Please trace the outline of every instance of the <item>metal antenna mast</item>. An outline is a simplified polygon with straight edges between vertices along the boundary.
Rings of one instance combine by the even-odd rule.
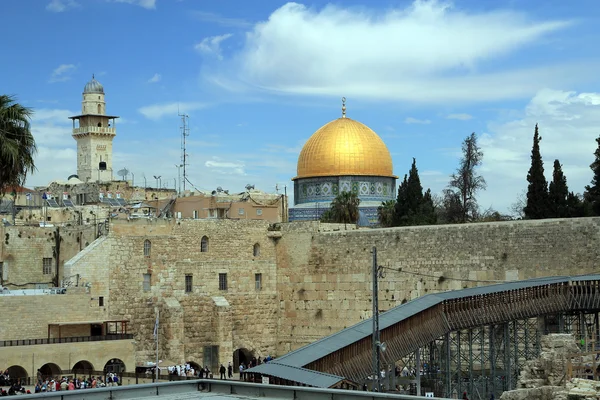
[[[189,135],[189,116],[185,114],[179,114],[178,112],[178,116],[181,117],[182,122],[182,126],[180,127],[181,131],[181,149],[182,153],[181,158],[181,165],[183,169],[183,191],[186,192],[186,184],[187,180],[186,167],[189,165],[187,161],[186,144],[186,139]]]

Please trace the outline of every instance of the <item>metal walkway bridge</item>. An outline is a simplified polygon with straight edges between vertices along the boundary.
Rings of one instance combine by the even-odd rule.
[[[465,390],[471,398],[489,399],[492,392],[497,396],[504,391],[515,388],[519,371],[526,361],[539,356],[541,335],[562,332],[575,334],[584,346],[598,342],[600,299],[600,274],[541,278],[425,295],[380,314],[380,339],[388,345],[381,360],[390,367],[400,365],[400,371],[425,391],[433,391],[438,396],[450,397]],[[340,387],[340,383],[350,381],[362,384],[372,372],[372,319],[368,319],[248,371],[272,377],[286,383],[326,387]]]

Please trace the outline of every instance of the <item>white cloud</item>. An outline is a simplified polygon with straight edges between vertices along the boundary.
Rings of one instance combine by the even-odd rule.
[[[406,119],[405,117],[404,123],[409,124],[430,124],[431,122],[431,121],[426,119],[424,120],[417,119],[412,117],[407,117]]]
[[[107,1],[111,2],[109,1],[120,3],[125,3],[130,4],[137,5],[146,9],[156,9],[156,1],[158,0],[107,0]]]
[[[219,25],[227,27],[236,28],[248,28],[252,26],[250,22],[238,18],[224,17],[218,14],[209,12],[201,11],[192,11],[191,15],[196,19],[203,22],[213,23]]]
[[[156,73],[146,82],[151,83],[158,83],[161,79],[162,78],[160,74]]]
[[[472,115],[464,113],[458,113],[456,114],[450,114],[446,116],[447,119],[451,119],[460,120],[464,121],[472,119],[473,117]]]
[[[505,212],[515,200],[520,192],[527,187],[526,177],[530,166],[530,159],[535,124],[538,123],[542,139],[540,147],[547,179],[551,182],[554,159],[559,159],[562,165],[571,191],[582,193],[585,186],[591,181],[592,175],[589,165],[593,162],[596,145],[595,138],[599,135],[600,117],[600,93],[580,93],[551,90],[546,89],[539,92],[528,104],[521,118],[504,122],[491,123],[488,127],[489,131],[481,136],[480,144],[484,152],[484,160],[482,168],[482,174],[488,182],[488,189],[480,194],[480,205],[486,208],[490,206]]]
[[[62,64],[55,69],[54,69],[49,80],[50,83],[59,82],[63,82],[71,79],[72,74],[76,71],[77,67],[73,64]]]
[[[79,4],[74,0],[53,0],[46,6],[46,10],[53,12],[63,12],[69,9],[79,7]]]
[[[498,63],[517,51],[536,44],[554,32],[568,27],[572,23],[563,20],[537,21],[522,13],[509,10],[492,10],[469,12],[453,8],[448,2],[418,0],[404,9],[389,9],[383,13],[369,10],[329,5],[320,10],[295,3],[288,3],[272,13],[267,21],[256,24],[251,32],[247,33],[244,48],[225,64],[205,73],[208,80],[230,90],[259,90],[277,93],[337,96],[341,93],[359,98],[442,103],[455,100],[468,101],[493,100],[530,96],[550,83],[576,81],[595,73],[596,67],[583,63],[568,65],[521,66],[498,70]],[[211,49],[208,41],[199,47]],[[491,64],[495,65],[493,70],[485,69]]]
[[[224,161],[217,157],[213,157],[213,159],[205,162],[205,166],[209,168],[214,172],[222,174],[231,174],[246,175],[244,163],[239,161],[232,162]]]
[[[177,117],[178,113],[189,113],[189,112],[205,108],[209,106],[209,104],[200,102],[186,102],[178,103],[174,102],[172,103],[156,104],[142,107],[137,110],[148,119],[156,120],[168,115],[172,115],[173,117]]]
[[[35,160],[37,171],[28,177],[27,185],[32,186],[38,186],[45,185],[55,179],[65,179],[70,175],[76,173],[76,143],[72,136],[72,122],[67,118],[78,113],[64,109],[35,109],[32,119],[31,128],[38,150]]]
[[[205,38],[200,42],[195,45],[195,49],[200,52],[206,54],[211,54],[215,55],[218,59],[222,59],[221,48],[221,43],[232,36],[232,34],[225,34],[221,35],[215,36]]]

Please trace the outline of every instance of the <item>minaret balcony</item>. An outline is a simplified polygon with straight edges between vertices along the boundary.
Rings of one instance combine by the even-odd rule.
[[[102,127],[89,126],[85,127],[73,128],[73,135],[83,134],[90,133],[96,133],[103,134],[116,135],[116,128],[112,127]]]

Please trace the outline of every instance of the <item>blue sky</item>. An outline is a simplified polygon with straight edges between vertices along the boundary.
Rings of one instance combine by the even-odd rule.
[[[341,114],[341,96],[347,97],[347,116],[367,124],[384,139],[393,157],[395,174],[403,177],[415,156],[423,185],[439,194],[458,164],[462,139],[476,131],[485,154],[482,171],[489,188],[479,196],[481,207],[506,211],[525,188],[534,124],[539,123],[543,139],[541,149],[549,179],[554,158],[561,159],[571,191],[581,192],[590,179],[596,137],[600,134],[600,60],[597,50],[600,7],[596,1],[426,1],[317,1],[289,3],[283,1],[101,0],[20,0],[1,3],[0,23],[11,37],[3,42],[4,61],[0,63],[0,92],[16,95],[21,103],[36,109],[32,127],[39,146],[38,171],[28,179],[28,186],[43,185],[76,172],[76,147],[67,117],[79,113],[82,89],[93,73],[105,88],[108,113],[119,116],[114,144],[114,169],[129,168],[135,175],[135,184],[155,184],[154,174],[173,187],[180,158],[179,109],[190,116],[189,179],[199,189],[212,190],[218,186],[240,192],[247,183],[273,193],[276,184],[291,191],[298,153],[313,131]]]

